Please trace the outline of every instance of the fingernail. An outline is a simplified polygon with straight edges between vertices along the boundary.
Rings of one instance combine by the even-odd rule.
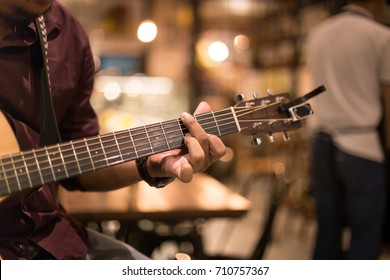
[[[189,119],[193,116],[192,115],[186,112],[183,112],[181,115],[182,118],[185,119]]]

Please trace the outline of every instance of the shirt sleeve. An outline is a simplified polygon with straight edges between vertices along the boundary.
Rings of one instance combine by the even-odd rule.
[[[95,135],[99,132],[98,120],[95,112],[90,103],[90,100],[93,88],[93,83],[95,71],[95,68],[91,51],[89,45],[84,50],[84,58],[79,73],[80,78],[72,100],[59,126],[60,133],[63,141],[78,139]]]

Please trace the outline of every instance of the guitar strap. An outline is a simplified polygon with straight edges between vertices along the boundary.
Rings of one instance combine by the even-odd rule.
[[[40,145],[42,146],[59,143],[61,140],[56,119],[54,112],[53,105],[51,97],[51,87],[49,71],[48,58],[48,47],[47,32],[43,14],[35,18],[35,24],[40,42],[42,58],[41,77],[40,113]]]

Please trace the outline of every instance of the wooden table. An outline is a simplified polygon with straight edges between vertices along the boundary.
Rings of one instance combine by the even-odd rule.
[[[157,222],[164,222],[170,225],[175,225],[183,221],[195,221],[200,218],[216,218],[220,217],[231,218],[241,217],[249,211],[251,206],[250,201],[230,189],[215,179],[203,173],[194,174],[192,182],[187,184],[176,180],[164,188],[158,189],[150,187],[143,182],[119,190],[102,193],[69,192],[64,190],[60,190],[60,200],[63,205],[72,216],[84,223],[90,221],[100,222],[108,220],[120,220],[121,226],[126,227],[127,235],[129,229],[134,230],[137,221],[145,219]],[[145,232],[139,233],[136,243],[142,243],[141,248],[152,241],[156,243],[156,236],[149,236],[149,240],[140,240],[140,238],[147,238]],[[198,251],[203,251],[201,242],[196,235]],[[150,249],[137,248],[146,254],[150,254]]]
[[[250,203],[247,199],[232,191],[226,186],[208,175],[200,173],[195,175],[191,183],[186,183],[176,180],[164,188],[158,189],[150,187],[143,182],[136,185],[114,191],[101,193],[93,192],[70,192],[61,190],[60,195],[60,200],[69,213],[81,220],[106,220],[110,219],[125,220],[149,219],[154,220],[172,220],[221,217],[238,217],[244,215],[250,208]]]

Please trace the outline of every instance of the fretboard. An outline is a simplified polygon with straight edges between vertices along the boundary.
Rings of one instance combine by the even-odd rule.
[[[0,157],[0,195],[8,194],[44,185],[44,184],[69,178],[85,173],[166,151],[183,147],[183,136],[189,132],[180,119],[175,119],[145,126],[104,134],[97,136],[31,150]],[[208,134],[223,136],[240,131],[232,108],[196,115],[195,117]]]

